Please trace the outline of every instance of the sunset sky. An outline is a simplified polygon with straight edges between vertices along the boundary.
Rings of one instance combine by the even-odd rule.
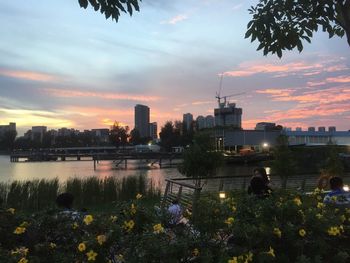
[[[256,50],[258,43],[243,38],[250,18],[247,9],[258,1],[228,0],[142,0],[141,11],[132,16],[122,15],[118,23],[112,22],[90,8],[86,10],[79,7],[78,0],[29,0],[25,1],[0,1],[0,125],[16,121],[19,134],[35,125],[43,125],[56,129],[62,127],[82,129],[107,128],[116,120],[133,128],[134,108],[135,104],[145,104],[151,108],[151,121],[157,121],[160,127],[167,120],[182,119],[182,114],[189,112],[195,116],[212,114],[216,104],[215,93],[219,90],[220,74],[224,73],[221,96],[244,92],[241,96],[234,97],[230,100],[243,108],[243,128],[253,128],[258,121],[271,121],[288,127],[337,126],[337,130],[350,130],[350,50],[345,38],[328,39],[327,34],[321,32],[316,34],[311,44],[305,44],[303,52],[293,51],[285,53],[281,60],[271,55],[266,57]]]

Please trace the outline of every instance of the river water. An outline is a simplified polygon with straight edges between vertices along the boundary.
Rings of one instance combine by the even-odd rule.
[[[137,169],[140,165],[139,161],[128,161],[128,169],[124,169],[116,168],[116,165],[111,161],[101,161],[94,171],[93,161],[89,160],[83,161],[68,161],[34,162],[23,162],[11,163],[9,156],[4,155],[0,155],[0,182],[10,182],[14,180],[50,179],[57,178],[62,182],[66,181],[68,178],[75,177],[85,178],[91,176],[96,176],[100,178],[104,178],[110,176],[114,176],[121,178],[128,176],[143,174],[153,181],[153,183],[163,188],[165,179],[184,177],[178,171],[176,167],[168,168],[149,167],[145,170],[145,164],[142,164],[143,169]],[[250,175],[254,166],[223,166],[218,172],[217,176]]]

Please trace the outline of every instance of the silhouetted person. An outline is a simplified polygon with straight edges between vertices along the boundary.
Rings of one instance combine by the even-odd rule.
[[[267,187],[265,180],[262,178],[257,176],[253,176],[250,182],[250,194],[252,194],[260,198],[264,198],[269,196],[271,191],[268,186]]]
[[[330,186],[331,190],[324,198],[324,203],[328,204],[332,204],[344,206],[350,206],[350,194],[349,192],[344,190],[343,187],[344,187],[342,178],[338,177],[331,177],[329,181]]]
[[[72,207],[74,199],[74,196],[70,193],[63,193],[59,195],[58,195],[56,199],[56,203],[59,208],[66,209],[70,210]]]
[[[168,212],[169,216],[170,214],[170,218],[169,225],[171,226],[175,226],[180,223],[180,222],[182,218],[182,210],[179,204],[178,200],[174,200],[170,206],[169,205]]]
[[[266,172],[265,168],[261,167],[257,168],[256,167],[253,171],[253,176],[251,179],[251,183],[254,178],[261,178],[263,183],[265,187],[264,187],[267,193],[269,193],[272,191],[270,187],[269,188],[270,179]],[[248,188],[248,194],[253,194],[252,186],[250,185]]]
[[[58,214],[60,215],[67,216],[74,220],[75,220],[79,219],[80,215],[79,212],[72,210],[72,208],[74,200],[74,196],[70,193],[63,193],[59,195],[58,195],[56,199],[56,203],[59,208],[63,210]]]

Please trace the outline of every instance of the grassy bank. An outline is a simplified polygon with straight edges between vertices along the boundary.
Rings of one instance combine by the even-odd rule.
[[[0,196],[2,199],[5,207],[11,207],[22,210],[37,211],[55,206],[55,200],[58,194],[64,192],[68,192],[73,194],[75,198],[74,205],[78,208],[94,207],[107,205],[117,201],[130,200],[138,193],[142,194],[146,198],[160,198],[160,189],[156,186],[144,176],[133,176],[125,177],[121,180],[114,177],[108,177],[101,179],[96,177],[80,178],[72,178],[61,184],[58,179],[48,180],[14,181],[10,183],[0,183]]]

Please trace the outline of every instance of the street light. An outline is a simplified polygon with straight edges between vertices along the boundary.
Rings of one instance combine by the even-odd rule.
[[[226,197],[226,193],[224,191],[220,191],[219,194],[219,198],[221,199],[225,199]]]

